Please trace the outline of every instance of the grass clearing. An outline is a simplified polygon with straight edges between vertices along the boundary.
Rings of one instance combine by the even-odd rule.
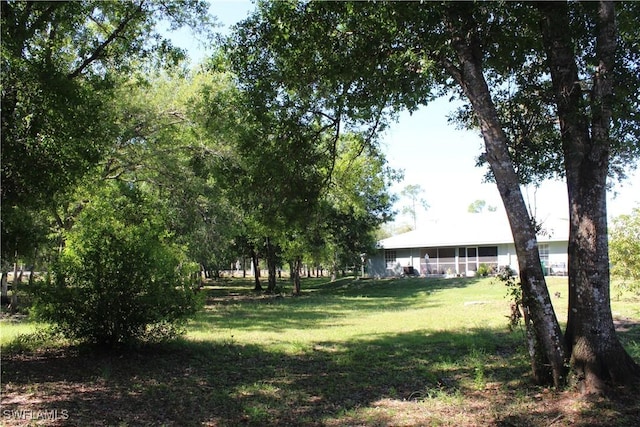
[[[34,330],[35,324],[2,320],[2,416],[4,425],[166,425],[255,426],[276,425],[329,426],[363,425],[372,426],[454,426],[640,425],[640,403],[630,396],[585,400],[572,391],[559,392],[532,386],[520,329],[512,332],[507,329],[509,306],[504,285],[493,279],[415,279],[387,280],[305,280],[301,297],[255,294],[250,282],[235,280],[206,287],[207,305],[190,323],[185,337],[173,343],[108,354],[98,354],[86,349],[50,341],[39,348],[15,345],[17,335]],[[640,361],[640,316],[637,301],[629,295],[611,302],[622,327],[620,337],[634,357]],[[551,278],[549,284],[559,316],[566,310],[566,278]],[[43,419],[54,410],[56,419]]]

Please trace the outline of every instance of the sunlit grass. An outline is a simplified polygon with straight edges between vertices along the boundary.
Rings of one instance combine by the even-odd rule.
[[[15,340],[19,336],[27,335],[35,333],[39,325],[40,324],[27,320],[22,320],[18,321],[13,319],[9,319],[0,321],[0,346],[4,347]]]
[[[211,284],[203,289],[207,305],[188,323],[185,337],[162,348],[94,360],[93,356],[58,357],[48,362],[59,366],[22,385],[19,376],[6,375],[12,396],[33,396],[32,408],[39,409],[40,402],[53,398],[60,384],[83,391],[71,400],[82,408],[86,399],[104,401],[104,425],[128,424],[128,414],[148,407],[144,420],[136,420],[132,424],[341,426],[348,425],[501,425],[549,425],[559,415],[555,409],[537,409],[541,389],[532,387],[522,328],[508,329],[510,306],[506,287],[494,278],[425,279],[415,278],[390,280],[303,280],[302,296],[255,294],[249,281],[235,280]],[[2,321],[2,350],[29,352],[41,346],[65,345],[62,340],[37,333],[37,325],[26,320],[16,322]],[[548,278],[550,293],[561,322],[566,318],[567,278]],[[640,320],[636,296],[624,295],[612,302],[615,317]],[[640,357],[640,333],[637,327],[620,336],[634,358]],[[26,372],[29,365],[15,359],[13,366]],[[90,423],[92,417],[72,420],[78,425]],[[86,396],[86,389],[100,389],[90,398]],[[153,418],[159,404],[164,418]],[[118,415],[106,409],[123,406]],[[291,285],[285,280],[279,283],[285,290]],[[547,395],[544,404],[553,403],[553,396]],[[103,408],[98,404],[92,404],[92,410]],[[30,364],[37,370],[41,361]]]
[[[459,282],[434,279],[398,279],[377,283],[370,281],[363,287],[344,290],[331,289],[323,291],[321,282],[311,289],[311,296],[260,299],[254,302],[211,305],[193,321],[188,333],[189,338],[197,340],[225,341],[232,338],[235,342],[250,344],[258,342],[262,344],[290,342],[295,349],[327,341],[371,340],[389,334],[420,332],[427,334],[438,331],[464,331],[482,328],[505,328],[510,302],[506,299],[504,286],[488,278],[472,286],[454,286]]]

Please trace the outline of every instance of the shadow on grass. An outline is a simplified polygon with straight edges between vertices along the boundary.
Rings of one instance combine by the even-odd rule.
[[[441,304],[430,299],[433,294],[442,290],[467,287],[478,282],[475,278],[452,279],[438,279],[410,278],[375,280],[361,280],[350,278],[344,278],[332,282],[325,279],[307,279],[303,281],[303,290],[300,296],[267,295],[253,291],[248,282],[236,281],[232,284],[205,288],[207,299],[207,308],[196,316],[189,326],[194,330],[203,330],[220,325],[230,329],[280,331],[294,328],[301,330],[323,326],[331,326],[341,318],[353,315],[358,312],[367,313],[404,310],[418,305],[423,308],[439,306]]]
[[[382,297],[409,298],[429,292],[433,292],[442,290],[467,287],[476,284],[481,278],[426,278],[414,277],[379,279],[362,279],[351,277],[340,278],[334,281],[324,278],[303,278],[301,286],[302,290],[302,296],[312,294],[316,295],[347,296],[358,296],[372,298]],[[236,299],[251,298],[258,300],[263,299],[271,299],[279,295],[267,295],[263,292],[253,290],[253,281],[244,279],[235,279],[222,282],[213,282],[203,289],[209,299],[232,302]],[[278,279],[278,286],[286,294],[290,293],[292,285],[289,279]]]
[[[346,425],[497,425],[508,426],[577,425],[610,426],[615,419],[628,423],[638,419],[640,404],[632,400],[586,403],[576,411],[573,401],[565,402],[530,385],[528,362],[521,345],[521,336],[486,328],[446,331],[417,331],[389,334],[372,334],[347,341],[321,341],[288,354],[257,344],[184,340],[129,352],[100,354],[69,347],[29,353],[2,354],[2,421],[4,425],[26,425],[58,410],[56,425],[163,425],[176,426],[207,425],[226,426],[249,425],[325,426]],[[365,314],[386,309],[401,309],[412,302],[428,308],[431,293],[451,287],[463,287],[475,282],[440,280],[425,284],[418,279],[401,279],[394,281],[343,281],[327,289],[323,283],[306,282],[313,297],[254,298],[226,301],[196,320],[201,327],[216,328],[215,322],[228,321],[237,328],[307,327],[328,324],[334,316]],[[637,345],[637,329],[631,329],[620,337],[629,345]],[[226,292],[243,294],[234,283]],[[260,317],[243,318],[255,312],[260,305]],[[234,314],[225,319],[225,306]],[[412,416],[410,422],[399,416]]]
[[[435,391],[450,393],[465,389],[470,377],[472,384],[479,362],[484,365],[483,375],[502,378],[523,376],[522,365],[505,361],[514,357],[497,344],[506,338],[481,330],[469,334],[441,333],[426,335],[418,333],[376,336],[357,342],[320,342],[307,352],[293,355],[266,351],[257,345],[239,345],[232,342],[219,344],[184,341],[126,353],[98,354],[71,348],[43,353],[10,355],[2,363],[4,422],[10,426],[13,420],[6,414],[38,414],[57,409],[59,414],[68,414],[68,419],[58,421],[63,425],[265,425],[323,425],[326,419],[339,419],[345,412],[370,405],[383,398],[414,400],[422,398]]]
[[[626,349],[629,354],[640,364],[640,322],[631,322],[621,327],[617,327],[617,334],[621,342]]]
[[[426,291],[431,292],[448,289],[468,287],[476,283],[482,279],[476,278],[452,278],[448,279],[442,278],[405,277],[401,278],[371,279],[359,279],[347,278],[339,279],[333,282],[319,279],[312,279],[307,283],[303,283],[304,289],[310,292],[316,292],[350,296],[359,295],[370,297],[386,297],[391,296],[403,298],[409,298]]]
[[[42,353],[5,355],[2,366],[3,388],[2,414],[5,425],[24,425],[17,415],[32,417],[54,410],[61,416],[56,425],[218,425],[222,426],[255,425],[319,426],[324,425],[397,425],[397,410],[379,411],[385,402],[395,402],[418,417],[413,425],[452,424],[451,418],[463,410],[465,419],[459,425],[548,425],[563,414],[557,405],[537,404],[539,391],[530,387],[527,363],[516,336],[487,329],[477,329],[465,332],[407,333],[373,336],[350,342],[322,342],[297,355],[268,351],[257,345],[240,345],[231,341],[224,343],[182,341],[126,353],[98,354],[71,348]],[[609,405],[606,414],[615,417],[597,418],[598,406],[586,406],[584,412],[591,426],[610,425],[612,419],[634,420],[633,404],[626,411],[618,405]],[[429,403],[438,402],[434,409],[424,410]],[[365,414],[372,408],[378,408],[374,414]]]

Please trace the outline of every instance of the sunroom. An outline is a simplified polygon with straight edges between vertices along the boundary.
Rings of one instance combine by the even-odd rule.
[[[457,219],[427,221],[416,230],[388,238],[378,242],[379,251],[370,257],[368,267],[369,274],[378,277],[407,275],[434,276],[475,276],[479,270],[486,272],[495,272],[499,267],[508,266],[517,272],[517,260],[511,232],[506,219],[495,213],[485,215],[473,214]],[[552,275],[551,266],[557,271],[562,271],[567,261],[568,222],[559,220],[552,223],[548,220],[545,230],[538,238],[538,245],[543,267]]]

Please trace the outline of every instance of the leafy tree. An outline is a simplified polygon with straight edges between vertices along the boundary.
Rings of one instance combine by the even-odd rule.
[[[485,209],[485,208],[490,212],[494,212],[496,209],[496,207],[491,205],[487,206],[487,205],[485,200],[475,200],[475,201],[471,203],[468,207],[468,212],[471,213],[482,213]]]
[[[27,240],[18,235],[21,231],[16,224],[26,210],[31,216],[55,207],[55,197],[72,190],[88,170],[101,159],[115,138],[118,127],[110,112],[114,97],[113,88],[117,87],[123,76],[136,75],[141,79],[140,69],[150,65],[173,64],[185,55],[157,33],[154,25],[164,19],[173,27],[187,25],[204,30],[209,26],[206,3],[195,0],[168,2],[159,0],[133,2],[78,1],[70,2],[28,2],[6,1],[1,2],[2,36],[1,54],[2,88],[1,134],[2,142],[2,257],[12,256],[17,252],[31,252],[32,248],[22,248]]]
[[[267,38],[256,37],[257,33],[247,26],[239,26],[236,33],[226,44],[231,69],[238,77],[240,88],[246,96],[246,104],[256,118],[254,122],[259,124],[254,133],[243,139],[239,152],[245,160],[250,159],[255,165],[251,171],[245,168],[239,175],[254,180],[254,184],[245,182],[242,188],[253,189],[256,183],[266,184],[268,203],[264,198],[251,200],[252,196],[246,198],[247,202],[260,207],[259,216],[272,223],[268,228],[280,240],[302,235],[305,229],[316,229],[312,242],[323,241],[325,219],[336,213],[331,204],[321,200],[321,193],[333,179],[333,175],[339,161],[340,135],[351,133],[361,135],[360,152],[368,145],[375,147],[376,131],[384,127],[386,121],[383,112],[378,106],[367,102],[370,93],[363,87],[358,87],[357,74],[351,73],[352,81],[348,82],[325,77],[324,73],[316,73],[314,61],[309,61],[305,50],[296,50],[292,56],[282,57],[278,62],[253,60],[271,49],[272,41]],[[305,32],[290,32],[285,28],[278,41],[288,45],[303,38],[308,42],[325,40],[323,27],[313,25],[314,21],[309,19]],[[280,2],[263,10],[280,23],[286,22],[289,16],[295,14],[295,4]],[[353,216],[353,212],[340,212],[344,228]],[[270,25],[256,17],[251,23],[257,27],[266,28]],[[339,64],[343,53],[336,50],[337,55],[328,62]],[[310,75],[323,78],[322,82],[315,81],[308,86]],[[279,164],[273,168],[274,158]],[[289,84],[293,78],[297,84]],[[259,223],[268,224],[260,218]]]
[[[606,204],[607,179],[611,171],[610,166],[618,151],[637,154],[637,141],[630,147],[628,137],[616,138],[616,130],[623,126],[638,133],[637,111],[639,106],[637,96],[629,94],[627,85],[637,88],[640,82],[637,71],[640,55],[626,37],[638,37],[637,26],[631,23],[638,14],[638,6],[620,6],[617,14],[615,3],[603,1],[597,4],[577,5],[576,9],[564,4],[547,5],[540,3],[537,8],[541,15],[543,42],[552,83],[552,91],[559,121],[560,135],[570,207],[569,270],[569,304],[566,341],[571,351],[572,365],[578,376],[584,378],[587,390],[597,392],[603,389],[605,381],[626,382],[640,377],[640,368],[626,352],[616,335],[610,304],[610,283]],[[581,75],[590,80],[591,88],[585,89],[579,83]],[[630,103],[631,109],[618,110],[617,102]],[[560,31],[560,25],[566,25],[572,31]]]
[[[321,190],[327,181],[330,162],[324,151],[332,144],[332,139],[316,124],[297,114],[275,106],[269,111],[254,108],[251,100],[240,97],[234,101],[239,115],[238,122],[248,123],[241,132],[230,138],[233,153],[229,163],[219,165],[224,169],[220,174],[225,179],[227,190],[245,217],[245,227],[256,237],[261,236],[266,260],[269,272],[268,291],[274,291],[276,284],[276,272],[279,256],[278,247],[280,241],[290,235],[303,232],[306,228],[319,199]]]
[[[389,185],[400,178],[395,170],[389,168],[383,155],[363,135],[345,134],[340,139],[337,150],[338,156],[333,172],[331,184],[324,196],[324,244],[330,248],[330,264],[335,274],[338,265],[358,265],[362,262],[360,254],[371,254],[375,249],[375,232],[382,224],[391,220],[393,216],[392,206],[395,198],[389,194]]]
[[[324,189],[316,209],[306,213],[311,217],[306,228],[299,233],[287,235],[282,245],[290,264],[295,294],[300,292],[300,270],[303,260],[312,265],[328,265],[334,279],[340,269],[344,270],[345,266],[360,266],[362,262],[361,255],[372,253],[375,249],[375,232],[381,224],[390,220],[393,214],[391,210],[394,199],[389,193],[390,182],[397,179],[397,174],[386,166],[386,161],[382,154],[368,144],[363,136],[351,133],[341,135],[336,148],[337,157],[330,180]]]
[[[429,206],[425,200],[419,197],[424,191],[420,185],[416,184],[412,184],[404,187],[401,192],[401,196],[402,196],[410,200],[410,205],[403,206],[402,213],[407,214],[412,218],[413,225],[413,229],[417,229],[417,211],[416,202],[425,210],[427,210]]]
[[[635,207],[630,214],[617,216],[614,220],[609,235],[610,241],[609,245],[610,259],[612,266],[612,275],[623,281],[623,287],[637,292],[640,291],[640,208]]]
[[[487,149],[483,157],[488,163],[504,203],[514,237],[519,262],[524,309],[528,310],[531,362],[536,381],[562,384],[566,377],[566,363],[572,353],[573,367],[587,380],[588,390],[597,389],[598,378],[622,381],[634,377],[637,367],[624,351],[614,333],[608,298],[608,271],[604,269],[606,257],[606,212],[603,203],[611,158],[612,170],[636,156],[639,148],[630,135],[637,134],[637,102],[630,97],[637,85],[637,52],[630,43],[638,27],[628,25],[637,15],[636,6],[620,5],[619,28],[614,27],[612,2],[588,5],[551,3],[522,4],[462,3],[431,4],[403,3],[281,3],[274,5],[261,3],[255,15],[241,24],[235,38],[248,63],[244,77],[267,73],[281,94],[301,90],[320,99],[326,110],[347,123],[368,122],[374,129],[385,122],[385,113],[404,108],[411,110],[440,94],[451,93],[469,100],[469,118],[481,131]],[[534,219],[530,217],[519,186],[544,175],[565,174],[572,208],[570,297],[571,311],[566,342],[552,308],[539,260]],[[581,75],[593,77],[593,90],[587,93],[578,83]],[[596,355],[597,364],[585,363],[584,348]],[[616,56],[621,59],[619,68],[610,67]],[[574,297],[579,291],[588,297],[579,301]],[[508,106],[516,106],[509,115]]]
[[[65,233],[66,245],[52,272],[52,284],[43,287],[38,294],[36,309],[42,319],[54,324],[69,337],[108,347],[124,344],[156,334],[174,333],[173,325],[198,308],[198,300],[190,279],[193,267],[187,260],[183,248],[171,242],[172,236],[167,234],[162,205],[139,189],[125,183],[109,182],[94,194],[94,198],[85,206],[72,228]]]
[[[198,262],[205,273],[228,267],[236,259],[230,249],[240,221],[238,208],[233,205],[229,196],[219,181],[217,165],[226,154],[229,120],[219,104],[216,111],[209,111],[210,98],[216,98],[221,105],[223,98],[231,96],[233,89],[228,75],[207,70],[185,74],[163,74],[151,79],[151,85],[137,86],[133,84],[128,87],[129,95],[122,116],[128,118],[129,128],[134,130],[129,136],[120,138],[121,145],[106,162],[110,170],[108,175],[126,181],[143,182],[162,199],[166,201],[169,208],[169,227],[176,235],[179,242],[187,246],[190,258]],[[212,130],[209,122],[215,122],[220,129]]]
[[[624,350],[616,336],[610,306],[606,214],[606,181],[608,177],[624,176],[622,171],[638,154],[638,103],[634,93],[640,83],[637,72],[638,53],[628,40],[637,38],[637,27],[629,24],[639,12],[636,6],[602,2],[566,4],[558,3],[517,6],[504,12],[495,31],[517,35],[519,47],[504,43],[505,48],[486,52],[487,62],[499,72],[488,74],[492,88],[508,88],[493,91],[492,95],[508,139],[509,152],[521,182],[526,183],[550,176],[562,176],[566,179],[570,204],[569,283],[569,310],[565,341],[577,377],[585,380],[586,390],[599,392],[606,380],[625,382],[639,374],[640,370]],[[484,22],[476,16],[466,15],[471,22]]]

